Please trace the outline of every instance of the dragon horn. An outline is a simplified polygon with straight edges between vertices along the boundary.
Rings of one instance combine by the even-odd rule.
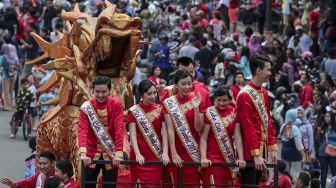
[[[75,68],[74,59],[72,58],[67,57],[65,58],[56,59],[52,61],[51,61],[44,65],[42,65],[43,68],[47,70],[70,70],[74,68]]]
[[[154,43],[147,41],[139,41],[139,45],[150,45],[154,44]]]
[[[68,47],[67,49],[68,43],[68,35],[66,32],[64,35],[60,40],[54,43],[50,43],[46,41],[35,33],[31,32],[30,34],[34,39],[42,50],[50,57],[56,59],[65,57],[66,55],[69,56],[73,56],[71,55],[71,51]]]
[[[74,12],[80,12],[79,4],[77,3],[75,3],[74,8]]]
[[[66,12],[63,10],[61,14],[61,18],[64,20],[74,21],[78,19],[86,19],[91,16],[88,15],[88,14],[80,12]]]
[[[25,64],[35,64],[39,62],[44,60],[45,59],[49,57],[47,53],[44,53],[44,54],[32,60],[25,62]]]
[[[58,94],[57,96],[47,101],[43,102],[41,102],[41,105],[46,106],[51,105],[55,105],[59,104],[60,98],[60,97]]]

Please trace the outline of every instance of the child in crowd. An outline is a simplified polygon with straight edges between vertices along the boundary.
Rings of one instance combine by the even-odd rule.
[[[320,180],[317,178],[313,178],[311,181],[310,188],[320,188]]]
[[[259,187],[263,187],[270,186],[269,175],[269,171],[266,167],[262,172],[262,173],[260,178]]]
[[[35,80],[35,78],[33,74],[28,74],[27,77],[26,77],[29,82],[29,86],[28,89],[33,95],[33,99],[31,103],[30,102],[29,112],[32,117],[32,123],[33,125],[32,130],[35,130],[36,132],[38,122],[37,109],[37,103],[38,95],[37,84]]]
[[[299,174],[299,175],[295,183],[295,188],[308,188],[310,184],[311,178],[309,173],[305,171],[301,171]]]
[[[292,186],[292,177],[286,169],[287,166],[285,161],[281,160],[278,160],[278,172],[279,170],[278,187],[281,188],[291,188]]]
[[[31,155],[27,158],[25,160],[25,179],[28,179],[35,175],[35,165],[36,149],[36,137],[33,137],[29,139],[29,146],[31,150]]]
[[[15,138],[18,126],[21,124],[25,110],[30,107],[30,103],[34,100],[34,95],[28,89],[29,85],[29,81],[25,78],[21,79],[21,84],[22,90],[17,94],[16,101],[16,105],[17,109],[16,114],[16,122],[12,122],[12,127],[11,131],[10,138]]]

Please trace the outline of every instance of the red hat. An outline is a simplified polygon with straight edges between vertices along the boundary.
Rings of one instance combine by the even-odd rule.
[[[317,22],[320,16],[320,13],[317,11],[312,11],[309,16],[310,21],[312,21]]]
[[[232,38],[236,41],[239,40],[239,34],[235,32],[235,33],[232,34]]]

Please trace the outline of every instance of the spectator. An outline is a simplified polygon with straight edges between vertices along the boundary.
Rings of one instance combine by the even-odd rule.
[[[61,178],[56,176],[57,177],[52,177],[46,180],[44,184],[44,187],[42,188],[63,188],[64,186],[64,184]]]
[[[2,97],[4,101],[4,110],[6,111],[10,111],[12,110],[13,102],[13,95],[15,82],[17,78],[17,72],[19,68],[19,62],[16,49],[14,45],[10,43],[11,37],[8,35],[4,37],[4,43],[1,48],[2,53],[2,57],[0,57],[0,66],[3,70],[2,79]]]
[[[156,58],[156,65],[160,67],[162,72],[161,71],[162,77],[163,79],[167,80],[169,74],[172,70],[171,65],[169,61],[170,50],[168,46],[167,45],[169,40],[167,35],[165,34],[160,34],[159,38],[160,42],[160,45],[157,50],[155,54],[154,54]]]
[[[26,41],[22,39],[21,40],[22,45],[21,47],[25,52],[25,56],[26,62],[30,60],[32,60],[38,57],[38,46],[36,42],[30,34],[30,32],[32,32],[37,33],[37,29],[36,25],[32,24],[29,24],[29,30],[25,32]],[[23,76],[25,77],[29,74],[31,73],[33,65],[27,64],[24,65]]]
[[[241,56],[240,61],[239,63],[233,63],[233,64],[235,67],[240,69],[240,70],[243,74],[246,81],[247,81],[251,80],[252,76],[252,74],[250,70],[249,63],[250,52],[248,47],[243,47],[241,52]]]
[[[253,34],[250,38],[248,45],[248,47],[250,51],[250,55],[251,57],[253,56],[261,51],[261,46],[259,42],[258,36],[255,34]]]
[[[208,79],[210,78],[212,73],[211,68],[211,66],[215,57],[213,52],[206,46],[207,44],[207,39],[203,38],[201,40],[202,47],[195,55],[195,61],[199,66],[199,70],[202,74],[204,77],[204,83],[206,84],[208,83]]]
[[[231,0],[229,6],[228,12],[230,23],[230,25],[231,23],[233,28],[232,32],[236,32],[237,23],[238,19],[239,9],[239,0]]]
[[[327,59],[326,59],[322,62],[320,67],[321,71],[325,71],[332,79],[333,80],[335,81],[336,79],[336,58],[334,49],[329,49],[328,51],[328,55]]]
[[[326,151],[326,147],[334,147],[334,151],[335,150],[336,142],[336,130],[335,113],[331,111],[327,111],[329,112],[326,112],[324,120],[321,125],[317,128],[316,136],[319,141],[319,145],[320,145],[318,154],[319,156],[319,160],[321,167],[321,188],[326,188],[326,181],[328,173],[328,167],[330,164],[330,168],[332,176],[336,176],[336,157],[328,156],[325,151]]]
[[[57,10],[55,8],[52,0],[47,0],[47,2],[46,6],[43,7],[43,10],[39,19],[40,21],[43,20],[43,27],[41,28],[45,28],[49,30],[50,32],[52,29],[52,19],[56,17],[57,15]]]
[[[288,46],[288,48],[294,48],[295,37],[298,37],[299,39],[299,45],[301,48],[303,53],[304,52],[310,51],[310,47],[312,46],[313,42],[309,35],[303,33],[303,29],[301,25],[297,25],[296,27],[295,25],[296,36],[292,36],[290,39]]]
[[[317,178],[313,178],[311,181],[310,188],[320,188],[320,186],[321,184],[319,179]]]
[[[299,129],[295,124],[296,115],[297,111],[296,109],[291,109],[286,112],[286,114],[285,123],[281,126],[280,131],[281,138],[282,144],[281,153],[281,157],[286,163],[287,169],[290,174],[295,174],[294,170],[299,169],[300,169],[302,165],[302,161],[304,158],[304,147],[302,143],[302,137],[301,133]]]
[[[304,109],[306,110],[309,105],[312,101],[313,97],[313,93],[311,85],[309,83],[309,77],[308,73],[303,73],[300,75],[300,79],[302,86],[302,88],[299,95],[300,101],[300,106]]]
[[[65,188],[76,188],[78,187],[77,184],[73,178],[72,178],[74,174],[72,162],[68,160],[59,160],[61,161],[57,162],[55,170],[55,175],[63,180]]]
[[[25,178],[26,180],[30,178],[35,175],[35,170],[36,166],[35,162],[36,154],[36,137],[31,137],[29,140],[29,146],[31,150],[31,153],[29,157],[25,159]]]
[[[192,36],[189,39],[189,44],[185,46],[182,47],[179,52],[179,57],[189,57],[194,60],[195,60],[195,54],[200,50],[194,46],[196,42],[196,38]]]
[[[294,188],[308,188],[310,183],[311,178],[308,172],[302,171],[299,174],[298,179],[296,181],[294,186],[296,187]]]
[[[278,160],[278,172],[279,170],[278,187],[281,188],[291,188],[292,186],[292,177],[288,171],[286,169],[286,163],[284,161],[280,160]]]

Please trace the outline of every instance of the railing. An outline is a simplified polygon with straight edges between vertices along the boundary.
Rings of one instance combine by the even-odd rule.
[[[201,183],[197,184],[184,184],[182,183],[183,177],[183,172],[182,174],[183,167],[182,168],[178,168],[178,179],[177,183],[154,182],[102,182],[102,184],[114,185],[117,184],[131,184],[144,185],[142,184],[151,185],[163,185],[163,188],[166,184],[168,186],[177,185],[178,188],[182,188],[183,186],[239,186],[233,184],[205,184]],[[266,164],[267,169],[268,168],[273,168],[274,172],[273,186],[262,186],[265,187],[273,187],[277,188],[278,186],[278,165],[276,164]],[[85,188],[87,183],[88,184],[96,184],[100,182],[94,181],[86,181],[85,178],[86,177],[84,165],[83,161],[82,160],[81,171],[81,183],[80,181],[81,188]],[[211,167],[237,167],[236,164],[222,163],[211,163]],[[197,166],[201,166],[201,162],[182,162],[183,166]],[[112,164],[112,161],[104,160],[93,160],[92,163],[95,164]],[[154,162],[155,161],[147,161],[149,162],[145,162],[144,166],[146,165],[150,165],[163,166],[163,163],[158,161]],[[139,163],[135,161],[123,161],[119,164],[124,165],[139,165]],[[240,186],[249,187],[260,187],[257,185],[244,184],[240,184],[238,185]],[[247,162],[246,167],[255,167],[254,163],[248,163]],[[166,166],[175,166],[175,164],[171,162]]]

